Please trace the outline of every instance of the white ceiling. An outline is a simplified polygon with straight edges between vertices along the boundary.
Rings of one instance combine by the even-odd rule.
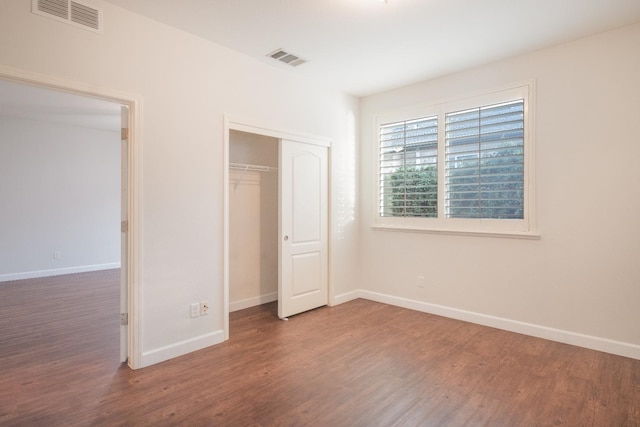
[[[388,0],[387,4],[378,0],[105,0],[111,3],[210,40],[263,61],[358,96],[371,94],[450,73],[518,54],[527,52],[640,21],[640,0]],[[280,48],[310,61],[298,67],[292,68],[264,56]]]
[[[388,0],[387,4],[378,0],[104,0],[127,9],[210,40],[270,64],[358,96],[363,96],[446,74],[640,21],[640,0]],[[50,121],[108,130],[119,130],[119,104],[0,80],[0,115]],[[293,68],[265,56],[280,47],[309,61]]]

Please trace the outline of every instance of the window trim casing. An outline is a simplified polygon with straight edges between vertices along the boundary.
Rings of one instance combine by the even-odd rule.
[[[539,238],[536,219],[535,166],[535,80],[522,83],[430,104],[377,115],[374,120],[375,164],[373,181],[375,188],[373,192],[373,229],[418,232],[524,238]],[[469,108],[475,108],[514,100],[524,99],[524,219],[472,219],[446,218],[444,213],[445,207],[445,115]],[[379,215],[380,186],[380,126],[395,122],[412,120],[437,114],[438,120],[438,218],[392,217],[383,217]]]

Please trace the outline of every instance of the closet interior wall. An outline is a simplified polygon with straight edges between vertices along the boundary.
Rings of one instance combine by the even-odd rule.
[[[278,227],[278,139],[239,131],[231,130],[229,144],[229,301],[229,310],[234,311],[277,300],[278,274],[278,243],[277,239]]]

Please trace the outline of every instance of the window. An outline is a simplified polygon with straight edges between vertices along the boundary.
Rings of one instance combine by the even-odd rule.
[[[446,133],[445,137],[446,151],[445,170],[446,182],[445,193],[447,218],[523,219],[524,214],[523,210],[524,200],[524,100],[517,100],[512,102],[475,108],[445,115]]]
[[[438,121],[436,116],[380,126],[380,215],[385,216],[408,217],[437,217],[437,165]]]
[[[404,117],[398,115],[381,118],[378,122],[378,185],[376,226],[385,227],[463,232],[521,234],[535,234],[533,216],[533,140],[531,136],[532,116],[529,106],[530,84],[520,87],[459,101],[440,104]]]

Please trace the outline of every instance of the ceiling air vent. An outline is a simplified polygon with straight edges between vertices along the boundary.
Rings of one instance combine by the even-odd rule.
[[[39,0],[34,2],[33,6],[35,7],[34,12],[45,15],[51,15],[60,18],[64,19],[68,19],[69,13],[69,7],[68,0]]]
[[[294,67],[303,64],[307,61],[293,54],[287,52],[281,49],[279,49],[267,55],[268,56],[279,61]]]
[[[75,23],[81,25],[91,28],[95,30],[100,30],[100,11],[77,2],[71,0],[70,20]]]
[[[102,11],[87,4],[87,3],[70,0],[32,0],[32,12],[35,14],[48,17],[95,32],[102,33]]]

